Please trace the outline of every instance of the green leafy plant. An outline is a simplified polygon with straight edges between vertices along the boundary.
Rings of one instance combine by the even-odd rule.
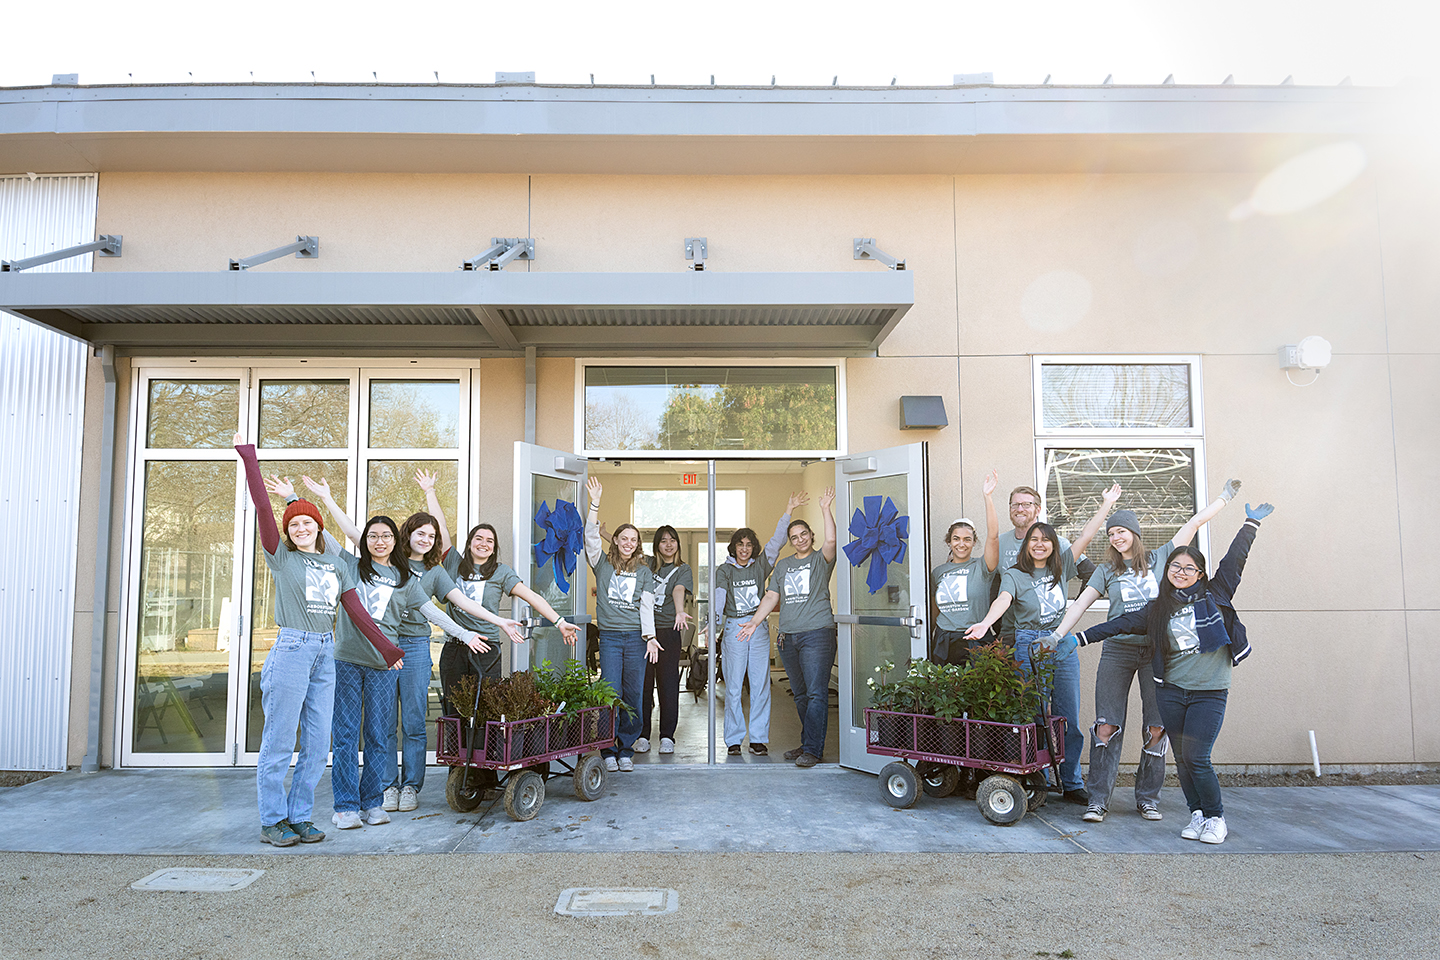
[[[542,694],[557,705],[563,704],[566,715],[572,715],[582,710],[595,707],[612,706],[630,710],[609,682],[592,673],[580,659],[568,659],[562,667],[557,667],[547,659],[535,673],[535,686]]]
[[[1049,651],[1038,647],[1032,648],[1033,670],[1015,660],[1012,649],[997,641],[987,645],[972,648],[963,676],[963,696],[970,719],[1007,723],[1030,723],[1042,711],[1046,692],[1050,688],[1054,672],[1054,663]]]
[[[546,716],[554,711],[555,703],[538,690],[534,676],[528,670],[512,674],[509,678],[484,682],[481,687],[479,720],[490,721],[505,719],[511,721]]]

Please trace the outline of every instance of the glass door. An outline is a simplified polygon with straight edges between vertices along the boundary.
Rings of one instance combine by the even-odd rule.
[[[901,534],[906,550],[896,562],[880,561],[872,574],[873,555],[839,565],[837,599],[839,690],[839,745],[841,766],[877,773],[890,758],[869,755],[866,751],[864,711],[869,705],[868,679],[875,676],[875,667],[887,660],[900,666],[910,659],[926,657],[928,551],[927,451],[924,442],[844,457],[836,462],[836,512],[840,549],[862,538],[868,528],[887,527]]]
[[[544,548],[537,554],[536,545],[546,543],[548,530],[564,527],[564,516],[573,510],[582,524],[588,505],[585,490],[588,473],[588,462],[570,453],[519,441],[515,443],[514,517],[513,538],[517,571],[526,571],[525,582],[552,605],[556,612],[581,628],[581,638],[572,649],[552,625],[535,615],[523,601],[514,598],[514,618],[532,618],[529,643],[512,647],[511,669],[519,671],[543,664],[547,660],[558,667],[571,657],[584,657],[586,639],[589,568],[582,548],[577,555],[562,547],[558,555]],[[573,572],[566,569],[566,554],[574,561]]]

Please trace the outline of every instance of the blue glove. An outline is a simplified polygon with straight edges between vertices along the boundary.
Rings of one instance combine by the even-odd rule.
[[[1078,650],[1079,643],[1077,637],[1073,634],[1067,634],[1063,638],[1058,646],[1056,651],[1057,659],[1062,659],[1067,657]]]
[[[1263,503],[1253,509],[1248,502],[1245,506],[1247,517],[1258,521],[1268,517],[1274,510],[1274,506],[1268,503]]]

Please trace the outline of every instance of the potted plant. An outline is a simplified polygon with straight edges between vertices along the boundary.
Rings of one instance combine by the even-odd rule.
[[[566,724],[565,743],[593,743],[613,735],[613,711],[609,713],[591,709],[596,707],[628,708],[610,683],[592,674],[581,660],[571,659],[566,661],[563,667],[557,668],[547,659],[536,674],[536,688],[559,706],[574,725]],[[611,718],[609,731],[600,729],[607,716]]]
[[[480,715],[486,721],[505,721],[510,722],[538,719],[538,722],[523,725],[512,729],[512,760],[538,755],[546,750],[546,717],[554,711],[555,705],[537,689],[534,676],[529,671],[521,671],[501,680],[482,683],[480,698]],[[493,745],[487,737],[487,759],[498,759],[491,754]]]
[[[1043,709],[1045,692],[1050,688],[1054,665],[1048,651],[1038,647],[1032,655],[1033,669],[1028,669],[1015,659],[1012,650],[999,641],[972,649],[963,676],[963,696],[970,719],[1011,726],[985,726],[972,728],[970,752],[971,757],[1000,761],[1019,756],[1018,725],[1032,723]]]

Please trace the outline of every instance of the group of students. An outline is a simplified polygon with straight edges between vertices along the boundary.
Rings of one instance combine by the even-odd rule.
[[[523,644],[519,623],[497,613],[506,597],[518,597],[555,625],[571,646],[579,633],[500,559],[495,527],[478,523],[454,551],[430,473],[416,472],[429,508],[397,523],[379,514],[358,528],[332,498],[327,481],[302,478],[358,549],[352,554],[324,529],[323,515],[284,478],[262,476],[253,445],[234,440],[254,503],[264,559],[274,578],[277,636],[261,670],[261,700],[265,719],[256,771],[262,842],[283,846],[325,839],[313,821],[314,791],[333,749],[334,824],[342,830],[387,823],[389,812],[415,810],[424,781],[432,622],[457,642],[444,644],[438,668],[444,693],[463,675],[499,678],[501,639]],[[1192,816],[1181,837],[1220,844],[1228,833],[1210,753],[1223,720],[1232,668],[1251,652],[1232,600],[1258,526],[1274,507],[1246,505],[1247,519],[1212,577],[1192,539],[1236,495],[1240,481],[1228,480],[1219,498],[1186,522],[1166,545],[1147,550],[1135,512],[1113,509],[1123,492],[1116,483],[1072,544],[1038,518],[1042,499],[1031,486],[1015,487],[1008,504],[1012,530],[1000,532],[994,471],[982,483],[987,523],[983,549],[975,523],[959,519],[947,531],[948,558],[932,571],[933,659],[963,664],[972,645],[1000,638],[1024,667],[1042,646],[1055,662],[1050,709],[1067,720],[1060,788],[1066,800],[1086,806],[1085,821],[1103,822],[1114,792],[1131,686],[1139,679],[1146,736],[1135,783],[1136,808],[1145,819],[1158,820],[1167,746],[1174,746],[1177,773]],[[752,754],[769,753],[771,613],[780,611],[776,646],[786,669],[801,727],[801,742],[783,756],[803,768],[823,757],[837,636],[828,584],[837,559],[832,487],[820,497],[824,539],[792,513],[810,499],[794,493],[765,546],[751,527],[736,531],[714,576],[722,665],[727,692],[724,733],[728,754],[739,755],[747,734]],[[622,697],[615,742],[603,751],[607,770],[633,771],[633,754],[649,750],[655,692],[659,692],[660,753],[674,751],[682,632],[691,624],[685,603],[695,584],[672,526],[657,529],[647,558],[636,526],[624,523],[608,538],[598,518],[604,486],[591,477],[583,549],[594,572],[601,675]],[[1108,640],[1096,668],[1096,711],[1086,777],[1082,780],[1078,647]],[[1107,622],[1072,635],[1081,616],[1102,596],[1110,602]],[[1103,566],[1086,561],[1085,552],[1103,525],[1109,542]],[[270,503],[271,492],[288,501],[278,529]],[[293,746],[299,748],[291,787],[284,784]],[[1068,583],[1079,576],[1087,584],[1072,604]],[[396,765],[396,703],[400,706],[400,763]],[[750,679],[748,728],[741,692]],[[368,762],[358,763],[362,733]],[[787,541],[794,553],[778,559]]]
[[[1101,504],[1072,544],[1038,518],[1042,499],[1034,488],[1020,485],[1011,492],[1008,508],[1012,529],[1002,533],[993,497],[998,481],[994,471],[983,482],[987,524],[982,556],[974,556],[979,534],[972,520],[958,519],[947,532],[948,559],[931,572],[936,624],[933,658],[963,664],[972,645],[997,639],[1013,645],[1016,659],[1027,668],[1037,646],[1049,649],[1054,666],[1049,709],[1067,720],[1060,787],[1066,800],[1086,807],[1083,820],[1102,823],[1109,809],[1117,778],[1131,686],[1139,680],[1145,736],[1135,781],[1136,810],[1147,820],[1162,820],[1159,804],[1167,746],[1174,747],[1177,775],[1192,816],[1181,837],[1218,844],[1228,835],[1219,785],[1210,757],[1223,720],[1233,667],[1251,653],[1232,601],[1260,522],[1274,510],[1270,504],[1246,505],[1246,521],[1211,577],[1203,554],[1190,543],[1201,526],[1217,515],[1240,489],[1239,480],[1228,480],[1218,498],[1185,523],[1166,544],[1147,550],[1137,515],[1130,509],[1113,510],[1123,491],[1117,483],[1103,493]],[[1085,779],[1078,772],[1085,738],[1080,725],[1079,646],[1107,641],[1096,668],[1095,713]],[[1107,598],[1109,618],[1099,626],[1071,633],[1092,603]],[[1084,554],[1103,524],[1109,541],[1103,564],[1087,562]],[[1075,601],[1068,600],[1068,582],[1079,577],[1086,584]]]

